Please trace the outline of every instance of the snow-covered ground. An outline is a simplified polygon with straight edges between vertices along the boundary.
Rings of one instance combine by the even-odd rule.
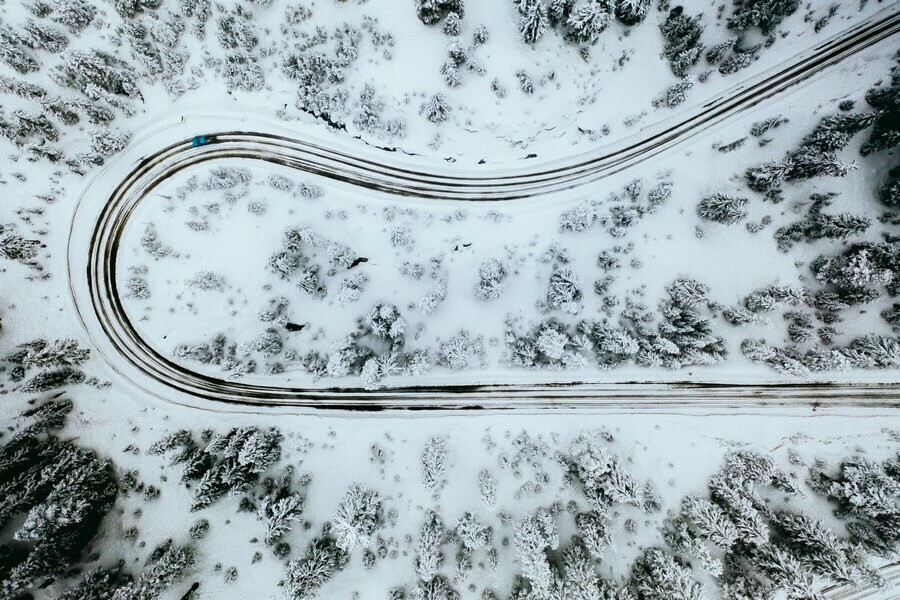
[[[0,7],[0,456],[0,598],[290,598],[533,599],[806,598],[831,585],[856,584],[862,598],[896,598],[895,570],[871,571],[896,560],[900,494],[897,375],[900,370],[897,295],[897,8],[885,2],[801,3],[744,0],[762,11],[790,11],[770,32],[727,27],[742,5],[724,1],[581,0],[469,2],[458,24],[447,15],[457,0],[415,1],[5,0]],[[91,236],[116,187],[146,158],[194,136],[226,131],[272,133],[318,145],[372,166],[486,180],[615,157],[778,70],[849,36],[854,25],[875,23],[884,36],[777,95],[711,122],[582,184],[507,202],[446,200],[388,193],[283,165],[233,156],[193,165],[159,181],[128,214],[106,271],[92,269]],[[373,411],[222,404],[132,366],[138,340],[215,390],[221,385],[352,390],[356,399],[383,387],[381,399],[420,386],[539,384],[655,382],[677,391],[682,382],[757,385],[766,403],[735,401],[713,386],[699,399],[579,408],[577,398],[541,409]],[[135,338],[124,344],[107,313],[95,314],[91,296],[107,282],[116,287]],[[569,7],[572,17],[524,43],[518,19]],[[782,179],[780,197],[747,174],[759,164]],[[829,401],[819,405],[814,386],[801,399],[778,384],[820,384]],[[642,23],[627,26],[606,12],[647,7]],[[856,405],[833,397],[841,389],[878,391]],[[572,42],[572,31],[586,22],[596,41]],[[415,7],[438,10],[438,23],[424,25]],[[110,570],[79,584],[94,567]]]

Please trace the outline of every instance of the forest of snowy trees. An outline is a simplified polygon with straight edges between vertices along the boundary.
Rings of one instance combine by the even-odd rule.
[[[824,583],[885,586],[876,557],[895,557],[900,541],[896,525],[900,515],[900,455],[879,463],[855,454],[836,464],[794,462],[788,473],[767,454],[746,450],[729,450],[705,487],[677,502],[661,496],[653,479],[643,482],[617,453],[617,438],[606,430],[586,430],[558,449],[523,431],[500,457],[500,473],[484,470],[470,485],[480,488],[481,506],[464,502],[422,509],[417,534],[396,538],[397,500],[368,485],[350,484],[333,509],[333,516],[324,523],[304,522],[304,508],[319,487],[315,474],[299,475],[283,459],[284,433],[246,425],[225,432],[177,430],[147,448],[148,456],[169,455],[164,495],[179,481],[190,489],[190,512],[201,518],[187,531],[153,549],[136,571],[96,546],[99,531],[108,531],[122,502],[154,503],[161,490],[61,435],[74,403],[60,394],[37,401],[17,418],[17,427],[0,449],[3,492],[2,520],[7,525],[0,565],[3,597],[15,598],[23,592],[50,584],[65,598],[157,599],[171,585],[186,586],[200,557],[214,550],[205,543],[215,528],[213,507],[227,502],[235,510],[256,515],[258,535],[273,558],[283,566],[285,592],[293,599],[322,597],[336,574],[361,560],[367,570],[382,561],[409,563],[417,580],[397,583],[391,598],[455,598],[475,589],[476,573],[499,560],[501,547],[511,543],[519,575],[497,572],[504,583],[478,591],[481,598],[575,598],[694,599],[721,593],[723,597],[768,598],[778,589],[791,598],[813,598]],[[510,477],[504,470],[534,472],[535,482],[562,477],[564,496],[550,504],[514,519],[497,497],[497,476]],[[639,515],[648,515],[659,527],[620,580],[606,578],[598,569],[615,551],[618,536],[632,530]],[[448,456],[461,450],[434,436],[421,448],[421,486],[438,501],[446,484]],[[826,519],[805,512],[785,500],[807,496],[834,512]],[[372,464],[385,464],[384,449],[373,447]],[[226,581],[240,576],[232,566],[224,574]],[[501,519],[485,521],[485,507]],[[662,503],[673,508],[661,515]]]
[[[392,600],[726,600],[817,599],[834,587],[893,598],[900,541],[900,456],[892,394],[900,367],[900,55],[889,37],[797,82],[793,88],[693,129],[681,129],[779,66],[892,7],[882,2],[802,3],[797,0],[515,0],[481,4],[456,0],[294,2],[271,0],[0,0],[0,599],[133,600],[224,598],[388,598]],[[210,387],[314,389],[344,412],[213,403],[160,378],[147,385],[125,363],[129,348],[104,334],[80,299],[97,274],[82,263],[90,234],[78,228],[107,208],[101,186],[139,167],[162,139],[189,158],[131,208],[105,275],[139,344]],[[468,203],[389,195],[372,182],[349,181],[338,169],[284,154],[268,165],[245,154],[207,161],[217,133],[234,126],[283,142],[293,133],[312,155],[334,140],[338,164],[365,164],[375,173],[397,162],[401,179],[455,168],[503,187],[504,168],[554,180],[554,166],[601,154],[612,160],[654,132],[685,137],[540,198]],[[790,384],[887,390],[883,396],[838,408],[781,399],[738,415],[722,408],[571,412],[580,384],[639,382],[683,384]],[[417,398],[456,384],[481,408],[483,390],[521,383],[549,398],[568,396],[553,412],[427,412]],[[375,395],[410,400],[403,413],[350,412]]]

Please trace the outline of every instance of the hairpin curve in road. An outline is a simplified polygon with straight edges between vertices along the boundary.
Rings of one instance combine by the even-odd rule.
[[[584,154],[523,168],[500,171],[425,166],[397,161],[385,154],[338,148],[338,144],[271,132],[234,130],[202,133],[202,144],[194,136],[180,139],[141,159],[129,174],[103,193],[102,179],[116,174],[111,165],[104,168],[79,201],[69,243],[70,287],[81,321],[113,368],[144,389],[160,397],[187,404],[211,401],[239,406],[260,405],[315,409],[359,410],[487,408],[492,409],[575,409],[583,407],[667,411],[687,406],[712,411],[768,406],[869,406],[895,408],[900,405],[895,384],[814,384],[738,385],[679,382],[480,383],[377,389],[279,387],[221,379],[188,369],[157,350],[139,335],[123,307],[117,286],[116,260],[123,232],[138,205],[162,183],[185,169],[218,160],[246,159],[275,164],[386,194],[445,201],[494,202],[533,198],[570,189],[607,177],[665,152],[708,129],[787,90],[900,31],[900,9],[894,6],[886,9],[779,66],[745,82],[703,104],[683,112],[641,134]]]

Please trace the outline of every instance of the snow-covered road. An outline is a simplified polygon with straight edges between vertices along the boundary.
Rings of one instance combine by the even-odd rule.
[[[846,402],[891,407],[898,406],[896,386],[885,384],[838,385],[834,384],[754,386],[687,382],[583,382],[571,385],[485,382],[475,384],[378,390],[274,387],[219,379],[192,371],[163,355],[137,333],[124,309],[117,289],[116,260],[122,234],[137,206],[172,175],[195,166],[223,159],[242,159],[268,162],[394,196],[431,200],[481,202],[510,201],[562,193],[638,165],[672,149],[724,121],[793,88],[851,56],[884,41],[890,44],[900,29],[900,9],[892,6],[770,71],[753,78],[704,103],[688,109],[633,136],[591,152],[547,162],[527,161],[525,167],[472,169],[398,161],[389,153],[313,139],[271,124],[250,123],[236,116],[204,115],[162,124],[153,132],[131,145],[116,161],[100,171],[80,199],[69,246],[70,287],[83,323],[112,367],[143,388],[166,399],[192,404],[201,399],[243,404],[271,404],[297,407],[349,409],[418,408],[575,408],[583,406],[667,411],[682,405],[715,410],[791,405],[838,406]],[[197,134],[206,135],[207,143],[198,145],[191,143]],[[198,123],[214,123],[215,130],[197,130]]]

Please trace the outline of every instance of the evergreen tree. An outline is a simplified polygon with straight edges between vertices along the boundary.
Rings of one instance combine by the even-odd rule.
[[[118,586],[117,582],[122,576],[119,569],[105,569],[98,567],[83,575],[77,585],[60,596],[60,600],[112,600]]]
[[[612,0],[583,0],[576,4],[566,21],[567,30],[566,37],[573,42],[582,44],[587,43],[594,44],[602,33],[609,25],[612,19]]]
[[[709,548],[698,535],[692,531],[685,520],[678,518],[669,518],[664,523],[663,538],[672,550],[681,558],[698,560],[702,569],[714,577],[722,576],[724,570],[721,560],[714,557]]]
[[[455,13],[460,18],[464,16],[464,0],[416,0],[417,17],[425,24],[430,25],[437,23],[451,13]]]
[[[692,17],[685,15],[683,7],[679,6],[671,10],[666,20],[660,27],[665,39],[665,56],[669,61],[673,72],[677,77],[684,78],[688,73],[689,69],[697,63],[703,51],[704,47],[700,39],[704,28],[700,23],[700,16]]]
[[[333,538],[323,536],[312,540],[307,547],[303,557],[291,561],[287,566],[287,572],[286,589],[294,600],[310,600],[316,597],[323,586],[338,572],[344,569],[349,561],[349,554],[339,547]]]
[[[580,277],[572,268],[560,268],[554,270],[550,277],[549,285],[547,293],[547,304],[551,309],[560,310],[574,314],[580,310],[580,302],[583,297],[583,290]]]
[[[504,283],[508,275],[508,266],[502,261],[498,259],[489,259],[480,265],[479,270],[479,282],[475,285],[474,292],[475,297],[480,300],[489,301],[498,299],[502,294],[505,287]]]
[[[50,18],[55,22],[65,26],[73,33],[78,33],[82,31],[90,25],[95,17],[97,12],[96,7],[87,0],[54,0],[55,8]]]
[[[735,52],[730,56],[721,62],[718,67],[718,71],[723,75],[727,75],[732,74],[749,66],[756,53],[752,51],[748,51],[746,52]]]
[[[0,91],[18,96],[22,98],[38,100],[44,100],[48,93],[43,87],[14,77],[0,75]]]
[[[25,40],[13,30],[7,27],[0,27],[0,61],[5,63],[19,73],[24,75],[39,70],[40,66],[36,59],[23,49],[25,45]]]
[[[43,50],[52,53],[58,53],[63,51],[68,45],[68,37],[61,32],[49,26],[28,19],[23,28],[25,42],[30,48]]]
[[[130,99],[142,99],[134,72],[111,55],[95,50],[86,51],[71,49],[62,54],[63,63],[60,68],[61,83],[80,90],[91,99],[108,101],[116,96],[123,96]]]
[[[866,546],[870,552],[886,556],[896,553],[900,547],[900,528],[896,527],[900,519],[900,464],[896,456],[880,464],[861,457],[852,457],[842,462],[836,475],[829,475],[819,469],[813,469],[810,474],[810,485],[818,492],[824,495],[837,504],[836,514],[843,519],[852,519],[848,526],[853,540]]]
[[[564,231],[581,232],[586,230],[595,223],[598,217],[596,210],[590,202],[584,201],[565,211],[560,216],[560,231]]]
[[[811,197],[813,203],[808,212],[806,219],[779,228],[775,234],[775,238],[781,251],[786,252],[796,243],[802,241],[812,241],[820,239],[842,239],[865,232],[871,224],[870,220],[864,217],[845,213],[835,215],[822,213],[822,209],[830,205],[831,198],[835,195],[826,195],[816,194]]]
[[[25,516],[13,533],[14,539],[27,543],[26,550],[0,556],[0,596],[17,598],[41,581],[56,577],[81,560],[100,527],[101,521],[113,504],[119,491],[110,465],[97,459],[93,452],[78,447],[68,441],[60,441],[52,432],[64,426],[66,416],[72,409],[72,402],[51,400],[40,404],[22,414],[31,424],[21,429],[0,449],[0,529],[17,517]]]
[[[429,121],[436,124],[446,121],[449,115],[451,108],[445,97],[442,93],[436,93],[429,100],[421,105],[419,113]]]
[[[573,544],[562,553],[561,564],[556,570],[550,597],[555,599],[566,600],[632,600],[626,589],[618,589],[611,582],[601,579],[597,574],[593,565],[583,547],[577,544]]]
[[[163,0],[113,0],[114,7],[121,16],[125,18],[132,18],[142,12],[158,8]]]
[[[564,24],[572,13],[576,0],[550,0],[548,7],[548,18],[551,24],[555,26]]]
[[[20,345],[16,351],[6,357],[8,361],[21,365],[27,369],[33,368],[46,369],[57,367],[73,367],[84,363],[90,355],[90,350],[80,348],[74,339],[69,338],[50,342],[43,340],[34,340],[26,344]]]
[[[896,166],[889,171],[888,175],[888,179],[880,191],[879,198],[884,205],[895,207],[900,207],[900,166]]]
[[[443,477],[446,467],[447,450],[446,445],[446,439],[436,436],[429,439],[426,444],[421,456],[422,482],[426,489],[433,492],[437,492],[442,488],[445,483]]]
[[[419,582],[415,588],[411,592],[411,600],[459,600],[460,596],[443,576],[438,576],[426,582]]]
[[[785,179],[790,169],[791,165],[786,161],[768,161],[749,168],[745,173],[745,181],[750,189],[762,193],[766,194],[767,198],[777,203],[783,200],[781,196],[780,186]]]
[[[615,15],[624,25],[636,25],[643,21],[649,12],[651,4],[651,0],[616,0],[615,7]]]
[[[805,515],[782,511],[774,513],[772,520],[779,536],[784,539],[783,543],[791,553],[818,574],[841,584],[857,585],[865,580],[877,581],[878,577],[875,571],[868,565],[860,547],[840,538],[831,530],[824,527],[821,522]]]
[[[709,64],[719,64],[729,56],[740,40],[740,37],[734,36],[710,48],[706,53],[706,59]]]
[[[683,103],[687,97],[687,92],[695,85],[690,75],[667,89],[662,97],[654,101],[654,106],[666,105],[666,107],[673,108]]]
[[[632,568],[629,586],[634,592],[636,600],[698,600],[702,597],[700,584],[694,581],[691,570],[661,549],[657,548],[649,548],[635,562]]]
[[[871,88],[866,95],[866,102],[877,111],[872,133],[861,148],[861,155],[866,156],[872,153],[896,147],[900,142],[900,91],[900,66],[896,65],[892,68],[890,84],[882,88]]]
[[[743,0],[734,3],[737,5],[733,14],[728,20],[728,28],[743,31],[753,27],[759,27],[764,34],[768,35],[780,24],[783,19],[792,14],[799,8],[800,4],[799,0]]]
[[[85,376],[82,371],[68,367],[61,367],[63,368],[51,369],[42,371],[28,380],[19,387],[18,391],[22,393],[38,393],[45,392],[69,385],[78,384],[84,382]]]
[[[437,513],[429,510],[420,531],[416,547],[416,554],[415,563],[416,573],[422,581],[427,582],[435,578],[444,562],[444,555],[441,548],[444,542],[446,533],[443,522]]]
[[[483,340],[482,336],[473,337],[466,330],[462,330],[439,345],[438,363],[445,366],[454,371],[474,367],[482,363],[485,355]]]
[[[201,449],[189,431],[183,430],[175,432],[153,444],[148,450],[149,454],[160,455],[173,450],[181,449],[173,458],[172,464],[185,464],[182,482],[198,481],[193,493],[192,511],[205,508],[229,492],[235,494],[244,491],[257,481],[260,473],[264,472],[280,458],[283,436],[276,428],[265,431],[250,427],[232,429],[228,433],[212,436],[205,448]]]
[[[157,549],[158,556],[154,556],[151,564],[135,582],[117,589],[111,600],[154,600],[160,597],[163,591],[182,578],[185,572],[192,568],[195,562],[195,557],[193,549],[187,546],[174,546],[169,544],[164,548]]]
[[[732,225],[738,223],[746,217],[746,212],[743,207],[748,203],[748,198],[735,197],[729,196],[722,193],[716,193],[704,197],[698,205],[697,210],[698,215],[703,219],[717,222],[728,225]]]
[[[267,545],[274,546],[286,532],[291,529],[291,523],[301,516],[304,506],[305,498],[300,492],[292,492],[291,485],[293,469],[288,466],[279,478],[278,482],[273,485],[273,489],[263,497],[258,506],[257,512],[258,518],[265,521],[266,527],[265,541]]]
[[[811,262],[810,268],[816,278],[820,283],[833,285],[846,290],[871,286],[885,286],[888,292],[893,295],[900,284],[900,241],[876,243],[854,243],[841,254],[830,256],[820,256]]]
[[[878,116],[877,112],[867,114],[839,114],[823,117],[811,133],[806,136],[803,141],[803,146],[813,147],[824,152],[835,152],[846,147],[854,135],[872,126]]]
[[[580,351],[581,346],[569,331],[566,325],[556,319],[551,318],[544,320],[520,337],[514,329],[512,321],[508,321],[505,342],[511,353],[510,363],[527,368],[576,369],[586,365],[586,359]]]
[[[0,258],[8,260],[14,260],[35,268],[39,268],[38,263],[33,260],[37,257],[39,249],[45,247],[40,241],[27,239],[20,235],[12,232],[4,234],[4,228],[0,224]]]
[[[443,32],[449,36],[460,36],[462,29],[460,14],[454,12],[450,12],[445,19],[444,23]]]
[[[664,536],[668,544],[679,554],[699,559],[701,566],[716,580],[726,598],[770,598],[780,587],[790,599],[814,597],[814,574],[836,583],[858,584],[863,581],[878,583],[878,576],[868,564],[857,542],[840,537],[816,520],[804,515],[781,510],[773,511],[769,506],[770,490],[764,497],[763,488],[774,488],[790,494],[798,493],[797,489],[771,458],[757,453],[741,451],[728,453],[722,469],[709,480],[710,498],[689,497],[684,499],[679,517],[668,519]],[[714,557],[707,542],[725,553],[721,562]],[[828,487],[828,477],[822,477],[813,486],[823,490]]]
[[[782,304],[786,303],[792,306],[796,306],[808,302],[809,298],[809,291],[803,288],[794,288],[787,286],[768,286],[768,287],[757,290],[748,295],[744,300],[744,304],[747,309],[755,313],[766,312],[772,311]]]
[[[820,176],[842,177],[857,168],[856,163],[845,164],[832,152],[826,152],[812,146],[804,146],[788,155],[786,162],[788,168],[785,176],[786,180],[804,180]]]
[[[804,570],[802,563],[787,551],[773,545],[769,545],[759,549],[753,553],[752,558],[756,566],[776,587],[782,588],[786,591],[787,599],[817,598],[813,580],[813,575]]]
[[[728,551],[739,539],[739,532],[725,512],[720,506],[706,499],[695,497],[687,497],[682,500],[681,515],[698,533],[702,537],[717,546]]]
[[[110,131],[109,129],[92,129],[87,133],[91,138],[91,150],[102,156],[111,156],[125,149],[131,136],[130,134],[126,133]]]
[[[895,369],[900,367],[900,339],[872,334],[854,339],[843,352],[850,360],[853,365],[860,368],[872,368]]]
[[[518,23],[519,29],[525,42],[531,44],[535,43],[545,34],[547,27],[547,19],[546,8],[540,0],[528,0],[520,8],[521,16]]]
[[[515,527],[515,543],[516,553],[521,563],[524,576],[528,578],[535,593],[540,597],[546,596],[553,585],[554,576],[546,555],[546,550],[559,548],[559,536],[556,526],[550,514],[543,510],[539,510],[534,515],[526,516]]]
[[[846,147],[853,135],[871,125],[878,113],[868,114],[841,114],[824,117],[798,148],[788,153],[783,161],[771,161],[749,168],[745,173],[745,180],[751,189],[765,194],[771,201],[778,202],[782,200],[780,186],[785,181],[804,180],[820,176],[842,177],[858,167],[855,163],[846,164],[840,161],[835,152]],[[755,124],[753,129],[760,135],[771,125],[775,126],[779,122],[771,120]]]
[[[570,446],[565,459],[570,471],[582,485],[584,492],[591,504],[597,517],[603,520],[608,509],[613,503],[625,503],[632,504],[644,510],[651,509],[637,481],[626,472],[619,461],[606,447],[607,437],[601,431],[587,431],[581,433]]]
[[[336,545],[347,553],[360,546],[367,547],[371,537],[375,531],[383,522],[383,507],[381,498],[377,491],[364,488],[356,483],[346,492],[339,505],[335,515],[332,528],[336,537]]]
[[[611,532],[609,510],[605,507],[596,502],[595,510],[590,512],[578,514],[576,518],[576,524],[581,541],[585,548],[594,559],[601,560],[606,553],[613,545],[613,537]]]

